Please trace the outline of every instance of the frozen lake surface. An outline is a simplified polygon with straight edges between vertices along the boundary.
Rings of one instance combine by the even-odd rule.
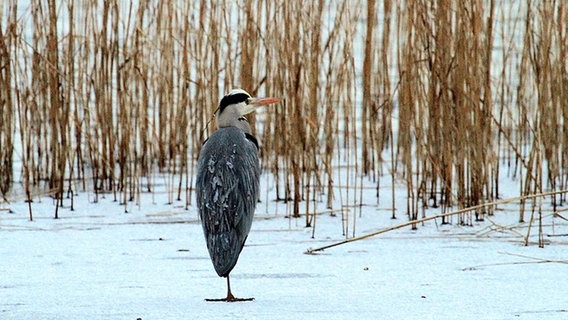
[[[429,221],[414,231],[407,227],[364,240],[335,247],[314,255],[305,254],[305,250],[343,241],[341,216],[332,217],[327,214],[318,215],[314,239],[311,228],[304,228],[304,218],[285,219],[286,205],[270,201],[275,198],[272,179],[264,176],[261,203],[245,248],[231,276],[233,292],[239,297],[255,297],[254,302],[232,303],[210,303],[203,299],[225,297],[226,281],[217,276],[209,259],[195,206],[183,210],[183,203],[165,204],[169,198],[163,194],[142,194],[140,205],[128,204],[128,213],[108,196],[94,205],[91,191],[80,192],[75,199],[75,211],[70,211],[68,199],[60,212],[60,219],[53,220],[54,204],[49,197],[33,197],[34,222],[28,220],[27,205],[17,193],[9,206],[12,212],[0,211],[0,320],[87,319],[383,319],[568,319],[568,224],[566,211],[560,212],[564,218],[556,217],[546,208],[543,231],[546,244],[544,250],[535,244],[538,231],[535,223],[531,232],[531,245],[523,246],[523,237],[528,231],[526,225],[518,225],[518,202],[499,207],[495,216],[471,226],[440,225],[440,221]],[[386,188],[378,205],[373,184],[362,180],[365,190],[359,202],[359,191],[344,193],[345,200],[339,200],[342,184],[357,185],[358,173],[337,173],[335,208],[363,203],[361,214],[354,210],[349,213],[350,236],[355,224],[357,236],[366,234],[407,221],[405,187],[401,185],[395,196],[398,220],[391,220],[389,178],[383,178],[382,187]],[[511,35],[512,53],[507,63],[514,66],[520,56],[523,35],[521,31]],[[518,196],[520,182],[514,181],[500,188],[502,198]],[[524,2],[514,1],[513,10],[502,10],[505,17],[515,17]],[[21,172],[21,146],[17,146],[14,172]],[[18,3],[23,17],[29,17],[25,1]],[[24,39],[32,39],[31,26],[24,26]],[[508,37],[495,37],[496,47],[500,49]],[[502,54],[495,54],[493,60],[497,66],[504,64]],[[362,52],[362,41],[355,41],[355,52]],[[61,25],[65,28],[66,10],[61,10]],[[516,68],[509,68],[510,78],[516,79]],[[491,68],[498,80],[501,68]],[[427,217],[439,213],[438,209],[427,212]],[[507,29],[496,23],[495,30]],[[16,129],[16,142],[22,139]],[[317,203],[318,211],[326,205]],[[31,17],[20,20],[32,23]]]
[[[54,205],[48,198],[34,204],[36,219],[32,222],[27,220],[25,203],[14,203],[11,208],[15,213],[0,212],[0,319],[7,319],[354,319],[565,319],[568,315],[568,288],[565,284],[568,273],[566,237],[566,224],[557,224],[554,235],[547,231],[545,248],[541,249],[535,244],[525,247],[519,237],[510,232],[498,232],[495,224],[485,221],[472,227],[442,226],[432,221],[414,231],[404,228],[372,238],[335,247],[314,255],[303,254],[306,250],[342,240],[340,217],[318,216],[315,238],[311,238],[312,228],[304,228],[304,220],[258,213],[249,238],[231,278],[233,292],[240,297],[255,297],[253,302],[231,303],[207,302],[203,299],[225,297],[225,279],[217,277],[208,256],[195,208],[188,209],[149,201],[125,215],[123,207],[108,199],[89,205],[86,192],[76,197],[78,211],[61,210],[61,219],[52,219]],[[393,221],[373,207],[365,207],[358,221],[358,236],[406,221],[406,216]],[[494,219],[510,220],[514,213],[499,212]]]

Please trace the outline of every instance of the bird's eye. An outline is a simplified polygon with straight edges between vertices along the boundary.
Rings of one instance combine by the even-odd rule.
[[[237,119],[240,121],[246,121],[244,122],[248,121],[246,117],[242,116]]]
[[[245,101],[245,102],[247,105],[251,103],[250,102],[252,101],[252,98],[247,98]]]

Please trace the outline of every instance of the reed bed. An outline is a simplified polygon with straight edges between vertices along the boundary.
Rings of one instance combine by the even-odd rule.
[[[262,138],[262,167],[274,177],[273,199],[289,203],[288,215],[305,218],[306,227],[314,225],[317,211],[341,212],[344,233],[354,232],[357,207],[363,205],[363,185],[376,184],[378,199],[381,184],[392,185],[392,218],[405,213],[411,221],[424,218],[426,208],[440,207],[442,213],[469,207],[477,208],[458,215],[443,216],[443,223],[470,224],[494,213],[492,207],[481,204],[497,200],[503,170],[520,180],[520,221],[538,218],[544,202],[539,198],[522,198],[527,195],[568,189],[568,70],[567,11],[563,1],[514,2],[433,0],[235,1],[159,1],[31,0],[25,6],[14,0],[6,0],[0,6],[0,191],[7,202],[21,189],[27,202],[39,194],[52,194],[58,206],[72,204],[73,193],[83,191],[111,195],[128,210],[128,204],[139,200],[142,193],[153,192],[157,175],[164,177],[170,202],[183,201],[187,209],[191,205],[193,168],[202,142],[214,129],[210,121],[220,96],[234,87],[241,87],[256,95],[283,96],[284,103],[256,116],[257,135]],[[556,207],[566,202],[566,193],[553,193],[549,201]],[[395,208],[395,197],[406,197],[407,208]]]

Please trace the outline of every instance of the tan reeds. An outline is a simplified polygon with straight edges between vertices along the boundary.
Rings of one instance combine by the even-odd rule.
[[[442,205],[444,211],[455,203],[460,207],[475,206],[491,198],[492,167],[496,166],[491,127],[492,120],[491,79],[491,55],[493,48],[492,38],[493,8],[492,2],[486,9],[481,1],[454,2],[450,1],[438,1],[434,7],[418,1],[407,1],[404,29],[406,42],[402,47],[400,72],[401,76],[399,141],[398,146],[401,150],[408,190],[408,210],[411,220],[417,219],[422,207]],[[460,217],[460,223],[471,223],[470,217]],[[475,212],[476,219],[483,219],[484,212]]]
[[[0,104],[3,116],[0,125],[0,191],[5,196],[14,179],[11,175],[18,160],[23,188],[28,201],[41,190],[55,197],[57,206],[73,206],[73,193],[81,190],[93,192],[93,202],[109,194],[128,211],[144,192],[156,192],[155,184],[165,184],[169,202],[181,201],[190,208],[193,170],[202,141],[215,129],[211,119],[220,97],[234,87],[241,87],[253,94],[284,97],[284,101],[251,117],[261,141],[263,167],[275,177],[265,198],[288,202],[287,215],[305,218],[305,226],[315,226],[316,211],[341,212],[344,235],[355,234],[356,221],[367,198],[363,187],[376,184],[378,204],[383,176],[388,171],[392,185],[392,217],[406,213],[410,220],[418,220],[427,208],[440,207],[442,212],[474,206],[478,211],[443,217],[443,222],[470,224],[492,213],[492,208],[481,205],[499,198],[503,164],[519,180],[520,195],[567,188],[568,140],[567,15],[564,2],[507,3],[490,0],[319,1],[115,1],[30,1],[30,8],[20,8],[15,0],[0,3]],[[526,220],[525,209],[534,208],[533,220],[537,221],[542,203],[522,201],[519,220]],[[566,201],[565,194],[551,197],[553,207]],[[408,200],[405,208],[395,208],[396,198]],[[359,18],[361,8],[366,8],[366,19]],[[407,190],[396,191],[402,181]]]

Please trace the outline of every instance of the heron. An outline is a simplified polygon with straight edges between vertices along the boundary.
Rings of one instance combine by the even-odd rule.
[[[218,276],[227,278],[227,297],[222,299],[204,299],[208,301],[250,301],[255,298],[236,298],[231,291],[229,274],[236,264],[250,230],[256,205],[259,199],[259,179],[260,175],[259,146],[257,139],[253,136],[250,124],[245,116],[262,106],[279,102],[282,99],[270,97],[255,98],[242,89],[234,89],[221,99],[216,114],[217,129],[203,144],[198,158],[196,182],[196,200],[208,251],[215,270]]]

